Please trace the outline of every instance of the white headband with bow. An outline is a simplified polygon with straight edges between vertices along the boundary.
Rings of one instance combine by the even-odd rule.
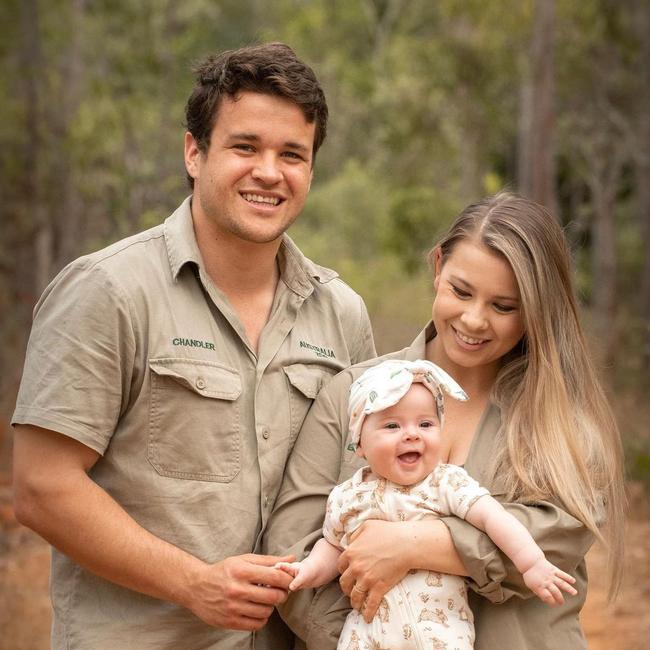
[[[466,401],[468,396],[457,383],[446,372],[436,365],[426,360],[409,361],[403,360],[387,360],[367,370],[351,385],[349,403],[349,429],[352,443],[358,445],[364,420],[367,415],[383,410],[398,403],[408,391],[414,382],[422,383],[432,394],[435,400],[441,427],[443,422],[444,407],[443,390],[458,401]]]

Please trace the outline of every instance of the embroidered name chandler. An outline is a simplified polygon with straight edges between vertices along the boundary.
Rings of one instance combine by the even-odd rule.
[[[301,340],[300,345],[301,348],[306,348],[316,353],[317,357],[336,358],[334,353],[332,349],[316,346]]]
[[[172,344],[175,346],[196,347],[211,350],[215,350],[215,346],[213,343],[194,339],[183,338],[177,337],[172,340]]]

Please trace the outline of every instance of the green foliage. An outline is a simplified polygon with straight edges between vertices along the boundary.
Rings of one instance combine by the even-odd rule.
[[[404,267],[409,273],[413,273],[422,267],[425,254],[434,244],[438,233],[442,233],[451,221],[461,206],[452,201],[434,186],[417,186],[395,190],[391,197],[389,213],[390,219],[383,233],[384,248],[401,260]]]
[[[387,217],[387,205],[386,188],[382,180],[354,159],[350,159],[343,167],[340,173],[321,184],[315,183],[305,210],[297,225],[300,230],[307,229],[310,243],[318,259],[337,261],[348,258],[360,258],[367,259],[380,254],[378,235]]]
[[[23,345],[17,333],[27,331],[31,301],[39,289],[32,274],[36,228],[44,222],[52,227],[52,274],[74,255],[162,221],[187,193],[182,157],[184,105],[192,84],[191,65],[206,54],[258,41],[284,40],[313,65],[326,90],[331,114],[329,134],[316,162],[314,185],[305,210],[291,234],[314,261],[336,268],[366,298],[382,350],[404,346],[428,318],[431,297],[430,276],[423,259],[442,228],[467,203],[506,184],[516,188],[521,86],[530,47],[535,1],[468,0],[278,0],[271,4],[258,0],[170,0],[27,3],[0,2],[0,178],[2,238],[0,242],[0,308],[17,316],[0,328],[17,351]],[[630,2],[556,0],[557,151],[561,169],[560,201],[576,252],[577,284],[587,299],[592,287],[590,225],[594,200],[588,185],[596,161],[609,161],[618,146],[634,148],[643,78],[635,72],[642,45]],[[643,260],[637,189],[627,156],[623,185],[615,195],[620,274],[623,359],[632,357],[644,325],[638,316],[638,278]]]

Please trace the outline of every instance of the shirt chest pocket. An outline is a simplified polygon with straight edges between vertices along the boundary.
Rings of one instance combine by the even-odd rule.
[[[149,462],[161,476],[183,479],[219,482],[229,482],[239,473],[241,465],[240,406],[239,399],[242,389],[240,376],[236,370],[216,363],[177,358],[149,359],[151,374],[151,392],[149,430],[147,453]]]
[[[293,443],[301,427],[310,407],[320,391],[339,370],[332,368],[303,364],[291,364],[282,368],[288,380],[289,386],[289,400],[291,420],[290,431],[290,442]]]

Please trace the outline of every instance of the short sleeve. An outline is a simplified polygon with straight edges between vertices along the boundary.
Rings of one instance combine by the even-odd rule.
[[[133,325],[132,309],[124,292],[101,267],[83,258],[65,268],[47,288],[35,308],[33,325],[27,349],[25,365],[12,424],[29,424],[56,431],[77,440],[101,454],[105,451],[122,411],[126,406],[132,378],[136,344]]]
[[[356,339],[357,344],[354,352],[351,356],[351,364],[356,364],[376,357],[376,352],[372,330],[370,319],[365,304],[360,296],[358,296],[359,304],[359,324]]]
[[[462,468],[456,465],[442,464],[436,467],[430,478],[431,487],[438,490],[438,504],[443,515],[451,514],[464,519],[472,505],[482,496],[489,495],[489,491],[481,486]]]
[[[323,536],[331,545],[342,548],[342,542],[345,532],[341,519],[342,507],[342,493],[341,486],[336,486],[332,491],[328,498],[323,526]]]

